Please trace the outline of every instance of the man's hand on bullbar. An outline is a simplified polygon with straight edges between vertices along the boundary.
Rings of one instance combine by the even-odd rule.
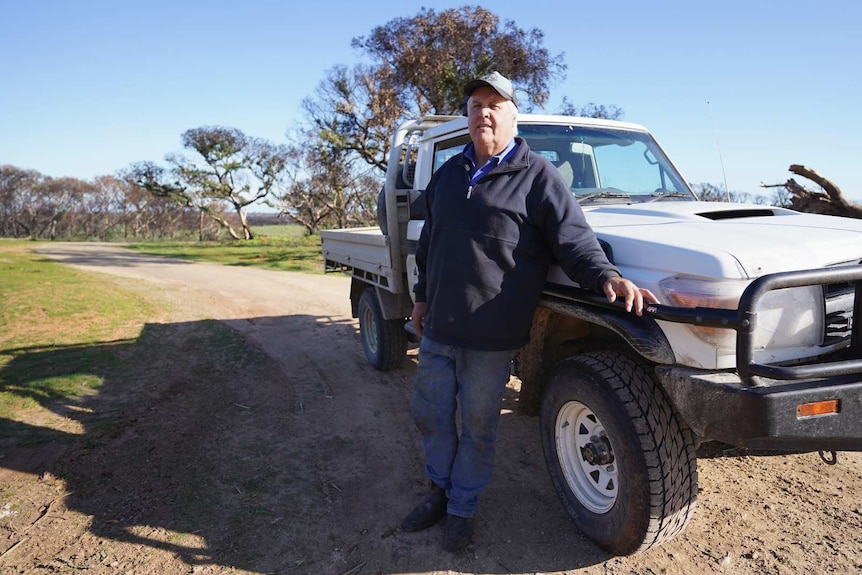
[[[642,316],[644,301],[658,303],[658,300],[650,290],[643,288],[639,288],[631,281],[625,278],[619,277],[613,277],[606,281],[603,287],[603,290],[609,302],[613,303],[619,297],[624,298],[626,311],[632,311],[633,309],[638,316]]]

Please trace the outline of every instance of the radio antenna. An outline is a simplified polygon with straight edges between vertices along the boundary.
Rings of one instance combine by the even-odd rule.
[[[717,126],[715,120],[712,110],[711,106],[710,101],[707,101],[708,110],[713,123],[717,147],[721,166],[724,183],[725,187],[725,195],[728,202],[730,201],[730,197],[726,174],[722,156]]]

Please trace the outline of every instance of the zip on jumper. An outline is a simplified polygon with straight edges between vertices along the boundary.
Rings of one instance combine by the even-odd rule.
[[[466,195],[466,199],[471,199],[473,190],[475,189],[482,180],[484,180],[491,175],[491,171],[500,164],[495,164],[490,166],[490,167],[486,164],[484,171],[477,171],[473,176],[470,181]]]
[[[481,168],[476,170],[471,177],[468,186],[466,197],[466,199],[470,199],[473,191],[481,181],[487,178],[500,164],[498,158],[493,157]]]
[[[517,149],[517,142],[513,139],[500,154],[492,156],[481,166],[476,166],[475,161],[474,148],[468,146],[464,153],[469,162],[464,164],[465,169],[471,174],[466,197],[469,201],[472,195],[472,192],[478,182],[512,156]]]

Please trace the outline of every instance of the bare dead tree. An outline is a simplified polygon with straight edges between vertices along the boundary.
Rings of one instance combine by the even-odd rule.
[[[789,167],[790,172],[813,182],[820,187],[822,191],[811,190],[800,184],[792,177],[782,184],[764,185],[762,187],[784,187],[790,195],[790,208],[802,212],[841,216],[862,219],[862,206],[847,199],[841,190],[836,184],[813,169],[799,164],[794,164]]]

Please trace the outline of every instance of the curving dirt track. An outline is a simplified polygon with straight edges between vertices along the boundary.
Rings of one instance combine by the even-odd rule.
[[[145,290],[164,303],[164,310],[141,335],[169,341],[175,354],[133,359],[141,370],[111,387],[147,386],[149,404],[123,407],[113,430],[90,430],[62,449],[45,448],[25,465],[12,454],[0,459],[0,486],[19,497],[18,522],[6,523],[0,573],[131,573],[147,575],[193,573],[262,573],[331,575],[469,574],[797,574],[862,572],[862,454],[839,453],[837,465],[826,465],[817,454],[753,454],[707,443],[699,452],[700,493],[694,519],[682,536],[663,546],[633,557],[610,557],[575,530],[553,493],[541,453],[537,419],[517,415],[517,381],[513,379],[504,401],[495,479],[482,500],[475,539],[467,553],[453,556],[439,549],[440,528],[413,535],[400,532],[397,524],[424,491],[418,438],[407,411],[415,365],[415,351],[398,371],[381,374],[366,364],[350,312],[348,277],[309,275],[166,260],[99,244],[59,244],[38,247],[45,256],[102,275],[121,286]],[[235,329],[245,341],[244,349],[220,350],[218,340],[198,342],[201,326]],[[233,353],[242,369],[230,376],[207,372],[206,353]]]

